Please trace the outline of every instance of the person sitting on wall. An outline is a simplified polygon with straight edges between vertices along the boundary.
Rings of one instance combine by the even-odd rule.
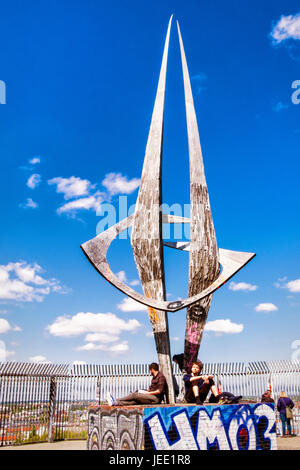
[[[174,362],[179,365],[178,366],[181,372],[183,369],[184,359],[184,355],[183,353],[181,354],[173,355],[173,362]]]
[[[206,398],[211,389],[211,396],[209,401],[212,403],[217,403],[219,399],[217,389],[213,380],[213,376],[211,375],[206,376],[200,375],[203,368],[203,363],[200,361],[196,361],[192,363],[191,374],[185,374],[183,378],[185,385],[185,400],[189,403],[195,403],[199,405],[202,405]]]
[[[161,403],[164,397],[167,393],[167,384],[165,376],[159,371],[159,365],[154,362],[149,365],[149,370],[152,377],[151,385],[148,390],[139,390],[124,397],[116,400],[109,391],[107,394],[107,401],[110,406],[118,406],[139,405],[144,404],[148,405]]]
[[[274,401],[272,397],[271,396],[271,392],[270,390],[266,390],[262,396],[261,398],[261,402],[264,403],[274,403]]]

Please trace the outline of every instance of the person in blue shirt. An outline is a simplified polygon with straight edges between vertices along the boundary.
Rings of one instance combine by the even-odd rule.
[[[291,423],[291,419],[287,418],[287,414],[286,412],[287,408],[293,409],[294,405],[293,401],[288,397],[284,391],[282,391],[278,400],[277,405],[277,411],[278,409],[280,415],[280,419],[282,423],[282,435],[286,437],[286,426],[287,424],[288,434],[290,436],[292,436]]]
[[[205,376],[200,374],[203,368],[203,363],[200,361],[196,361],[192,364],[191,373],[189,374],[185,374],[183,378],[185,386],[185,400],[189,403],[195,403],[199,405],[202,405],[206,398],[211,389],[212,394],[209,401],[214,403],[218,403],[218,393],[212,375]]]

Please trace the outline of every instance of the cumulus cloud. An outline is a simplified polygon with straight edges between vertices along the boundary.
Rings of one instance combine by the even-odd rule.
[[[7,332],[11,330],[11,327],[8,321],[5,319],[0,318],[0,334],[6,333]]]
[[[274,26],[271,33],[271,37],[274,44],[279,44],[289,39],[300,40],[300,12],[299,14],[284,16],[283,14],[277,23]]]
[[[140,285],[140,281],[138,279],[134,279],[136,280],[132,280],[129,284],[132,286],[135,286]]]
[[[140,184],[140,179],[136,178],[129,180],[124,176],[120,173],[108,173],[102,182],[102,184],[108,191],[110,195],[123,194],[131,194]]]
[[[77,347],[76,350],[81,351],[103,351],[114,354],[122,354],[129,350],[128,341],[120,341],[120,335],[124,332],[129,332],[134,333],[139,329],[141,325],[136,319],[124,320],[111,313],[100,313],[80,312],[73,316],[62,316],[57,318],[53,324],[46,326],[51,335],[64,337],[79,336],[85,334],[85,344]]]
[[[106,333],[100,332],[102,333],[90,333],[86,335],[85,340],[85,341],[90,342],[97,342],[106,344],[109,343],[118,341],[119,337],[119,335],[117,334],[113,335],[110,333]]]
[[[95,351],[99,350],[112,353],[115,354],[122,354],[128,351],[129,349],[128,343],[127,341],[123,341],[123,342],[107,347],[106,345],[100,344],[88,343],[84,345],[77,347],[76,350],[81,351]]]
[[[0,299],[22,301],[28,302],[35,301],[41,302],[47,294],[53,291],[63,293],[65,293],[64,289],[60,286],[59,281],[54,278],[47,280],[40,275],[42,268],[37,263],[31,264],[30,264],[23,261],[14,263],[12,262],[5,265],[0,265]]]
[[[286,283],[285,288],[286,288],[291,292],[295,293],[300,292],[300,279],[295,279],[297,280],[293,280]]]
[[[122,270],[117,273],[116,274],[117,278],[122,282],[124,283],[128,280],[127,279],[125,271]]]
[[[232,282],[229,285],[229,290],[236,291],[241,291],[239,290],[246,291],[253,291],[257,290],[258,286],[243,282],[238,283]]]
[[[278,307],[272,303],[259,303],[255,308],[256,311],[259,312],[268,312],[277,311],[278,309]]]
[[[115,336],[119,336],[123,331],[136,332],[141,325],[136,319],[124,320],[111,313],[100,313],[80,312],[71,317],[69,316],[59,316],[52,325],[47,326],[47,330],[54,336],[61,336],[65,337],[76,336],[84,334],[95,333]]]
[[[77,212],[75,211],[82,210],[89,210],[91,209],[97,211],[100,207],[102,201],[102,197],[101,193],[98,192],[93,195],[88,197],[76,199],[65,204],[57,209],[57,213],[60,214],[64,213],[73,214]]]
[[[30,158],[29,163],[32,165],[39,164],[41,160],[40,157],[35,157],[31,159]]]
[[[50,364],[51,362],[52,361],[48,361],[46,357],[42,355],[37,355],[35,356],[29,357],[29,361],[33,363],[43,363]]]
[[[219,335],[224,334],[237,334],[242,332],[244,328],[243,324],[238,324],[233,322],[229,319],[218,319],[220,320],[208,321],[205,326],[205,331],[208,332],[214,332]]]
[[[19,207],[25,209],[35,209],[39,207],[39,204],[31,199],[32,198],[27,198],[26,202],[24,203],[19,204]]]
[[[48,180],[48,185],[56,185],[56,192],[63,194],[65,200],[71,199],[76,197],[85,196],[89,194],[91,189],[95,187],[95,185],[92,185],[89,180],[80,178],[78,177],[72,176],[68,178],[56,177]]]
[[[123,299],[122,302],[117,305],[117,308],[124,312],[130,312],[143,311],[147,311],[148,309],[148,307],[140,303],[129,297],[127,297]]]
[[[3,362],[4,362],[10,357],[14,356],[16,353],[15,351],[11,350],[7,350],[4,342],[0,340],[0,363]]]
[[[36,174],[32,174],[28,179],[26,184],[30,189],[34,189],[40,184],[41,180],[41,176],[39,174],[35,173]]]

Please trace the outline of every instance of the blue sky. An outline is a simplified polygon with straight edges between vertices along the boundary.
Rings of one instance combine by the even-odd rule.
[[[300,340],[299,205],[299,181],[300,105],[292,103],[293,82],[300,79],[300,9],[297,1],[210,2],[182,1],[27,1],[13,1],[1,3],[0,32],[0,80],[6,84],[6,104],[0,104],[1,207],[0,312],[0,344],[7,349],[7,360],[64,362],[83,361],[87,363],[148,362],[157,358],[147,313],[133,305],[96,273],[81,251],[80,244],[94,237],[100,220],[99,206],[107,202],[118,208],[119,196],[127,196],[128,207],[135,203],[156,90],[166,31],[170,15],[179,20],[190,73],[212,211],[219,247],[257,253],[256,258],[214,295],[199,356],[203,361],[212,362],[291,359],[295,341]],[[189,204],[189,169],[182,74],[176,25],[173,21],[169,50],[165,112],[163,173],[163,203]],[[167,291],[170,299],[187,296],[188,254],[165,249]],[[112,269],[129,283],[137,284],[137,276],[129,240],[117,240],[112,244],[108,257]],[[172,354],[183,352],[185,315],[183,310],[169,315]]]

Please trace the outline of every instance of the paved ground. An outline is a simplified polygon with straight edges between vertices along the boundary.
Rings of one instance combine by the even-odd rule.
[[[20,446],[16,446],[0,447],[0,450],[86,450],[86,441],[80,440],[75,441],[63,441],[57,442],[50,444],[46,443],[36,444],[31,444]],[[278,450],[300,450],[300,436],[289,438],[285,438],[277,437]]]
[[[87,445],[85,440],[77,440],[71,441],[60,441],[52,443],[42,443],[30,444],[18,446],[14,446],[0,447],[0,450],[86,450],[86,445]]]
[[[289,437],[285,438],[279,437],[277,439],[278,450],[300,450],[300,436],[295,436],[297,437]]]

